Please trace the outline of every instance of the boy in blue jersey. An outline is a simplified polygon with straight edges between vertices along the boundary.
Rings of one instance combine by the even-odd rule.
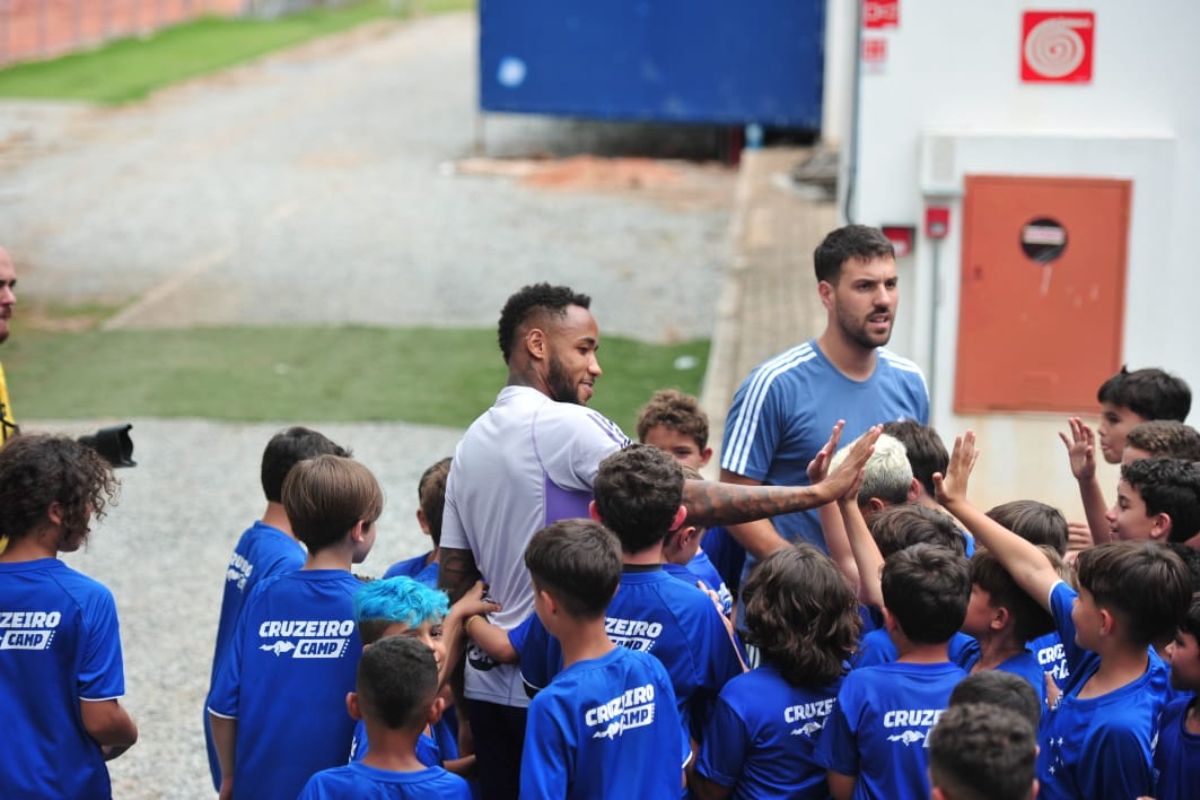
[[[1161,717],[1159,738],[1154,751],[1154,764],[1157,780],[1154,796],[1157,800],[1185,800],[1194,796],[1200,781],[1200,711],[1196,693],[1200,689],[1200,596],[1194,596],[1187,614],[1176,635],[1173,650],[1170,657],[1170,681],[1173,688],[1183,695],[1167,704]]]
[[[209,684],[211,689],[224,658],[238,617],[245,600],[259,583],[274,575],[301,569],[305,561],[305,549],[293,533],[282,503],[282,486],[293,466],[303,460],[324,454],[351,457],[349,452],[320,433],[300,426],[294,426],[273,436],[264,450],[260,470],[260,481],[267,503],[264,515],[241,535],[227,567]],[[221,775],[211,730],[208,711],[209,700],[206,696],[203,718],[210,772],[215,790],[219,791]]]
[[[701,546],[701,542],[708,539],[705,528],[685,522],[670,533],[663,545],[663,568],[669,574],[690,584],[712,592],[723,614],[728,618],[733,614],[733,596]],[[698,471],[680,461],[680,466],[686,480],[703,480]]]
[[[882,612],[884,602],[878,577],[884,561],[894,553],[917,544],[925,544],[940,547],[958,556],[965,555],[965,541],[952,518],[944,513],[922,505],[908,504],[884,509],[875,518],[869,532],[852,490],[837,502],[856,565],[860,598],[875,627],[865,633],[852,662],[855,669],[895,661],[899,655],[894,640],[883,623]],[[952,661],[972,642],[970,636],[956,632],[949,641],[949,656]]]
[[[925,738],[947,705],[952,689],[967,673],[947,659],[948,642],[962,624],[971,592],[969,565],[963,556],[934,545],[917,544],[891,554],[884,563],[881,584],[885,627],[898,652],[897,661],[854,669],[843,681],[835,706],[817,744],[816,759],[827,768],[830,792],[838,800],[872,797],[927,797],[929,792]]]
[[[416,513],[417,521],[423,532],[431,538],[434,548],[425,554],[395,563],[385,572],[384,579],[402,576],[411,577],[432,588],[437,588],[440,559],[440,544],[445,501],[446,482],[452,460],[448,457],[438,461],[425,470],[418,483],[418,496],[419,506]]]
[[[953,660],[970,673],[989,670],[999,670],[1015,674],[1026,680],[1045,704],[1047,693],[1046,672],[1039,663],[1036,653],[1028,646],[1029,642],[1054,630],[1054,620],[1038,602],[1025,593],[990,551],[981,548],[972,556],[970,565],[972,593],[961,632],[976,640]],[[1048,559],[1057,560],[1057,554],[1049,548],[1043,548]]]
[[[1050,561],[1039,549],[975,509],[966,498],[968,479],[976,457],[972,431],[956,440],[947,476],[938,482],[939,500],[996,556],[1027,593],[1053,613],[1072,674],[1062,696],[1048,712],[1039,732],[1038,778],[1044,798],[1136,797],[1151,795],[1155,788],[1152,754],[1167,687],[1167,667],[1149,645],[1174,633],[1186,613],[1191,597],[1190,575],[1181,559],[1165,547],[1147,542],[1122,542],[1100,545],[1081,552],[1077,562],[1078,592],[1062,581]]]
[[[0,559],[0,715],[5,729],[4,765],[0,770],[0,797],[111,797],[111,785],[105,761],[117,757],[137,741],[139,729],[118,700],[125,692],[118,621],[113,596],[105,586],[65,565],[57,553],[76,551],[88,538],[90,519],[102,517],[116,487],[109,465],[91,449],[65,437],[26,435],[11,438],[0,451],[0,526],[9,542]]]
[[[472,614],[497,610],[496,604],[482,600],[482,582],[450,609],[444,593],[407,576],[400,576],[366,583],[354,596],[354,615],[364,650],[385,637],[404,636],[425,644],[434,653],[439,672],[440,692],[445,704],[445,712],[417,741],[417,756],[425,766],[441,766],[455,774],[466,776],[473,772],[475,761],[473,754],[460,757],[457,739],[458,727],[453,717],[453,701],[447,684],[451,668],[462,654],[461,638],[463,610],[469,603]],[[370,748],[365,723],[359,718],[350,754],[351,762],[362,761]]]
[[[713,451],[708,444],[709,427],[708,418],[695,397],[673,389],[657,391],[639,413],[636,428],[639,442],[657,447],[675,458],[684,469],[687,480],[704,480],[700,472],[708,463]],[[696,528],[697,548],[686,565],[708,587],[719,595],[727,616],[732,613],[733,595],[739,586],[746,552],[723,527],[718,526],[711,529]]]
[[[227,655],[210,693],[210,715],[222,773],[221,797],[295,797],[310,776],[321,769],[345,763],[355,723],[345,713],[343,698],[354,687],[356,667],[363,648],[353,619],[353,597],[362,584],[349,570],[366,558],[376,538],[376,521],[382,512],[383,496],[376,479],[364,465],[338,456],[324,455],[298,463],[285,479],[281,498],[296,537],[309,549],[303,569],[275,576],[257,587],[241,612]]]
[[[1062,565],[1068,549],[1069,533],[1068,523],[1060,510],[1047,504],[1032,500],[1017,500],[1000,504],[988,510],[987,516],[1032,544],[1048,548],[1054,551],[1058,557],[1051,559],[1066,580],[1071,580],[1069,568]],[[1049,674],[1054,684],[1060,689],[1065,687],[1069,674],[1065,653],[1057,629],[1053,629],[1047,633],[1032,640],[1029,645],[1043,671]]]
[[[819,733],[834,705],[848,658],[859,638],[861,623],[853,590],[829,558],[811,545],[799,543],[769,555],[751,575],[744,588],[749,643],[759,650],[762,666],[729,681],[720,693],[717,706],[704,732],[703,744],[689,782],[693,794],[702,800],[763,797],[824,798],[829,795],[825,771],[812,757]]]
[[[969,703],[950,707],[945,711],[928,737],[930,766],[931,800],[968,800],[985,797],[991,800],[1032,800],[1037,794],[1035,771],[1037,749],[1035,728],[1017,712],[1001,707]]]
[[[670,456],[653,446],[634,444],[605,458],[600,464],[594,484],[595,498],[591,505],[592,516],[616,534],[621,544],[623,565],[620,587],[608,609],[606,632],[620,645],[652,654],[662,662],[671,678],[681,718],[697,740],[714,702],[727,681],[745,671],[731,633],[707,594],[668,575],[662,568],[663,543],[683,523],[686,512],[681,504],[684,479],[680,466]]]
[[[427,727],[436,724],[443,712],[444,702],[439,695],[439,669],[434,652],[424,643],[404,634],[382,638],[365,650],[357,668],[356,689],[345,697],[346,709],[351,717],[362,722],[373,746],[361,761],[322,770],[309,778],[299,795],[300,800],[356,800],[360,798],[444,798],[448,800],[469,800],[471,793],[465,780],[436,765],[428,765],[420,758],[418,742]]]
[[[1101,420],[1098,427],[1100,451],[1107,464],[1125,463],[1124,452],[1127,437],[1132,429],[1145,422],[1157,420],[1185,421],[1191,408],[1191,392],[1186,382],[1158,368],[1147,368],[1130,371],[1123,366],[1121,371],[1104,382],[1098,391],[1097,398],[1101,406]],[[1060,432],[1060,438],[1066,447],[1072,472],[1078,482],[1087,521],[1086,527],[1094,543],[1112,542],[1111,530],[1104,517],[1108,507],[1095,474],[1096,434],[1079,416],[1068,419],[1070,435]]]
[[[690,753],[676,709],[671,681],[661,663],[645,653],[616,645],[606,633],[605,610],[621,580],[621,556],[616,538],[596,522],[584,520],[559,521],[533,535],[524,557],[535,588],[535,611],[542,624],[561,644],[564,668],[530,703],[521,768],[520,795],[525,798],[661,798],[680,796],[684,766]]]

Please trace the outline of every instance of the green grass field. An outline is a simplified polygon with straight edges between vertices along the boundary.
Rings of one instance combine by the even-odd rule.
[[[195,417],[234,421],[401,421],[463,427],[489,406],[507,377],[492,330],[346,327],[249,327],[186,330],[60,332],[18,324],[1,354],[17,419]],[[632,435],[637,411],[655,389],[672,386],[698,394],[708,354],[707,340],[662,346],[605,336],[600,360],[605,370],[591,406],[613,419]],[[694,366],[677,370],[675,361],[683,357]]]
[[[137,100],[162,87],[253,60],[258,57],[377,19],[471,9],[475,7],[473,0],[411,0],[395,4],[387,0],[364,0],[342,6],[318,8],[273,20],[206,18],[167,29],[148,37],[117,40],[96,49],[41,62],[24,63],[0,70],[0,97],[77,100],[111,105]]]

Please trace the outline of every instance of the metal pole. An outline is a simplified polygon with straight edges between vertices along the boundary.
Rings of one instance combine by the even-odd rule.
[[[39,0],[37,7],[37,55],[44,56],[46,52],[47,42],[46,0]]]
[[[942,244],[942,239],[933,239],[932,244],[932,271],[930,329],[931,336],[929,362],[929,373],[927,383],[927,390],[932,402],[936,398],[935,387],[937,380],[938,322],[940,299],[940,252]]]
[[[0,0],[0,65],[6,64],[8,60],[8,53],[10,0]]]

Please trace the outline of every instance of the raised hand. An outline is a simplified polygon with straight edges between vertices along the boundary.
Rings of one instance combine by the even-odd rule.
[[[1070,429],[1070,439],[1066,433],[1059,432],[1059,436],[1067,449],[1071,469],[1074,476],[1078,481],[1091,480],[1095,475],[1095,436],[1093,430],[1078,417],[1070,417],[1068,421]]]
[[[874,450],[874,446],[882,430],[882,426],[878,425],[871,428],[858,439],[850,448],[844,460],[818,484],[814,484],[814,488],[822,491],[823,499],[827,502],[839,499],[854,487]],[[832,450],[840,433],[839,427],[835,426],[834,435],[814,460],[818,463],[826,449]]]
[[[979,454],[975,447],[975,434],[969,430],[964,435],[956,437],[946,474],[935,473],[933,477],[938,502],[947,506],[956,502],[966,500],[969,478]]]
[[[809,464],[806,471],[811,484],[815,485],[825,479],[832,457],[836,452],[840,441],[840,437],[845,424],[845,420],[839,420],[832,429],[830,438]]]

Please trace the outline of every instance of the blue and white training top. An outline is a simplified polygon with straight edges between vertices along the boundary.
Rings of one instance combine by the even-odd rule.
[[[345,764],[351,744],[355,721],[346,713],[345,696],[355,690],[356,670],[363,649],[354,618],[352,597],[363,584],[349,572],[342,570],[304,570],[273,577],[259,585],[248,599],[239,620],[225,660],[210,693],[210,711],[217,716],[237,719],[234,783],[239,797],[289,797],[299,793],[309,777],[320,770]]]
[[[0,797],[109,797],[111,793],[109,774],[99,745],[87,734],[80,720],[80,702],[119,699],[124,693],[123,665],[117,614],[112,593],[100,583],[52,557],[24,562],[0,563],[0,718],[5,729],[4,764],[0,771]]]
[[[570,665],[530,702],[521,770],[521,798],[626,798],[679,798],[683,771],[691,752],[677,713],[671,682],[661,663],[649,655],[618,646],[604,656]]]
[[[878,348],[875,372],[863,382],[848,378],[825,357],[814,338],[757,366],[737,390],[726,423],[720,466],[724,470],[771,485],[808,486],[807,466],[828,439],[833,426],[840,419],[846,420],[841,442],[847,445],[874,425],[907,418],[928,425],[929,401],[925,380],[917,364],[884,348]],[[816,510],[773,517],[773,522],[780,535],[792,542],[800,538],[826,549]]]

